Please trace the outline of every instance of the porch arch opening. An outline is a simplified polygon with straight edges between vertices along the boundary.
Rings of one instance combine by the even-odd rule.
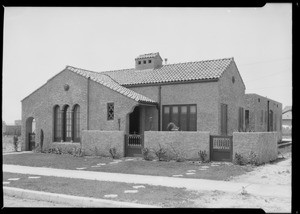
[[[33,117],[29,117],[26,121],[26,133],[25,142],[26,140],[25,149],[27,151],[32,151],[35,147],[35,143],[36,127],[36,122],[34,118]]]

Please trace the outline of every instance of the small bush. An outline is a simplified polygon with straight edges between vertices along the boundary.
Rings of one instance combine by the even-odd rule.
[[[237,153],[235,153],[234,163],[238,165],[246,165],[247,161],[245,159],[241,154]]]
[[[158,149],[153,149],[154,154],[155,154],[159,161],[167,160],[168,158],[166,154],[167,152],[168,151],[164,148],[159,144],[158,143],[159,147]]]
[[[142,153],[144,160],[145,160],[149,161],[153,159],[150,154],[150,150],[147,148],[142,148]]]
[[[259,163],[257,155],[255,152],[251,151],[248,156],[248,164],[255,165],[255,166],[259,165]]]
[[[246,196],[250,194],[246,191],[246,190],[244,186],[242,186],[242,190],[240,194]]]
[[[84,150],[80,148],[75,147],[73,151],[73,156],[78,157],[83,157],[84,155]]]
[[[19,142],[18,141],[18,137],[15,135],[13,138],[13,143],[14,149],[17,153],[18,149],[18,146]]]
[[[209,161],[208,158],[208,154],[207,156],[206,150],[202,150],[204,151],[200,150],[198,153],[199,157],[201,162],[205,163]]]
[[[109,149],[109,152],[112,158],[115,159],[117,158],[117,149],[114,147],[113,147]]]

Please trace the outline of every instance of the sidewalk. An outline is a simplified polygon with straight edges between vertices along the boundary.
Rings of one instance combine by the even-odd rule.
[[[240,193],[244,186],[246,191],[250,194],[263,196],[284,197],[291,197],[291,185],[265,185],[245,183],[222,181],[199,179],[183,178],[178,178],[158,176],[139,175],[129,174],[112,173],[100,172],[77,170],[69,170],[49,168],[37,167],[22,166],[16,165],[9,165],[3,164],[3,172],[19,173],[24,174],[30,174],[44,176],[51,176],[82,179],[104,181],[108,181],[128,183],[141,184],[145,184],[157,186],[162,186],[178,188],[185,188],[189,190],[208,191],[212,191],[216,190],[221,191],[235,193]]]

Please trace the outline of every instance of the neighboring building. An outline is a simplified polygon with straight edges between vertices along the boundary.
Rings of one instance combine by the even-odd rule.
[[[245,120],[246,131],[263,132],[275,131],[279,133],[279,140],[283,139],[281,138],[282,125],[282,104],[268,98],[261,96],[257,94],[245,94],[246,101]]]
[[[16,120],[14,121],[15,125],[17,125],[21,126],[22,125],[22,121],[20,120]]]
[[[148,130],[167,130],[167,126],[171,121],[183,131],[207,131],[215,135],[232,135],[233,131],[245,130],[244,111],[246,107],[245,98],[245,86],[233,58],[171,64],[163,64],[162,59],[158,53],[139,55],[135,60],[135,68],[102,72],[95,72],[69,66],[50,79],[42,86],[22,100],[22,133],[23,143],[22,150],[29,150],[28,134],[32,132],[32,122],[36,120],[36,139],[40,139],[39,134],[43,130],[44,147],[50,146],[54,142],[80,142],[81,130],[120,130],[128,134],[141,134]]]
[[[292,131],[292,108],[291,106],[287,106],[283,109],[282,114],[282,135],[285,137],[291,137]]]
[[[2,121],[2,133],[3,135],[6,129],[6,125],[5,121]]]
[[[4,134],[7,135],[16,135],[20,136],[21,134],[21,126],[19,125],[6,125],[5,128]]]

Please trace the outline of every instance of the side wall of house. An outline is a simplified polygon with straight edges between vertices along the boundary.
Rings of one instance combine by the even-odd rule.
[[[269,102],[269,110],[273,110],[273,131],[276,131],[278,134],[278,140],[282,140],[282,104],[278,102],[274,101],[262,96],[255,94],[246,94],[246,109],[249,109],[250,117],[249,123],[249,127],[251,131],[260,132],[267,132],[268,130],[268,100]]]
[[[72,109],[75,104],[78,104],[80,107],[80,130],[87,129],[87,122],[87,79],[73,73],[72,71],[64,70],[57,75],[52,78],[43,86],[27,97],[22,101],[22,150],[28,150],[28,134],[26,131],[26,124],[27,120],[31,117],[35,119],[36,123],[36,145],[40,143],[40,132],[42,128],[44,135],[43,148],[48,148],[53,141],[53,123],[54,105],[59,105],[61,111],[64,105],[69,105]],[[64,90],[64,85],[69,84],[69,90]]]
[[[218,114],[217,116],[218,108],[218,82],[201,82],[199,83],[175,84],[161,85],[161,105],[193,104],[197,104],[197,131],[208,131],[214,134],[218,134]],[[156,101],[159,101],[159,86],[146,86],[144,87],[130,87],[130,89],[146,96]],[[163,119],[161,116],[161,121]]]
[[[218,134],[221,134],[221,103],[227,104],[227,134],[231,136],[233,132],[238,130],[239,112],[239,107],[243,107],[245,110],[245,87],[243,83],[242,79],[234,62],[234,60],[224,72],[219,81],[219,91],[220,97],[219,95],[218,112],[218,119],[219,129]]]
[[[97,83],[93,81],[90,81],[90,85],[89,108],[89,130],[115,131],[124,131],[128,134],[129,124],[129,115],[134,109],[134,107],[139,104],[135,101],[125,96]],[[114,103],[114,120],[107,120],[107,103]],[[119,125],[119,119],[120,121],[120,128]]]

